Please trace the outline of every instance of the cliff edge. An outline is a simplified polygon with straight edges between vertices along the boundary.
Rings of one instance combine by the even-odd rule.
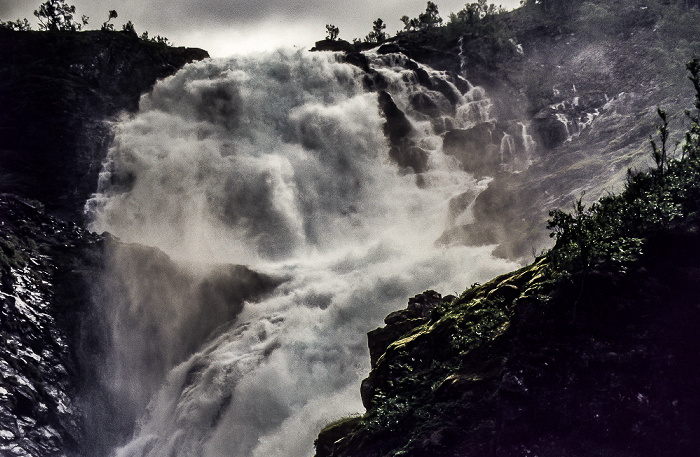
[[[13,193],[43,202],[49,212],[80,221],[83,203],[95,189],[101,161],[104,157],[111,137],[108,122],[120,113],[136,110],[141,95],[151,89],[157,80],[173,74],[187,63],[209,57],[207,51],[190,48],[176,48],[142,40],[130,33],[103,31],[69,32],[22,32],[0,29],[0,104],[3,108],[0,114],[0,192]]]

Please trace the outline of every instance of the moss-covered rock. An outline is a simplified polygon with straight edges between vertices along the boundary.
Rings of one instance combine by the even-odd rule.
[[[694,224],[651,238],[643,262],[622,277],[600,272],[588,275],[584,290],[577,287],[578,282],[558,281],[545,258],[518,271],[468,289],[454,301],[436,306],[429,320],[396,339],[376,362],[361,391],[368,408],[359,425],[340,438],[336,435],[332,452],[318,455],[345,456],[399,455],[404,456],[513,456],[528,453],[551,456],[610,455],[638,456],[665,455],[691,455],[700,443],[693,430],[700,426],[700,395],[692,386],[700,371],[697,355],[700,281],[700,238]]]
[[[700,393],[693,385],[700,372],[700,331],[700,219],[698,215],[700,154],[697,114],[692,114],[695,124],[689,131],[683,157],[668,160],[647,173],[631,174],[622,194],[607,196],[588,209],[579,201],[571,215],[554,210],[550,224],[557,241],[555,247],[529,266],[468,289],[457,298],[432,308],[429,319],[410,328],[396,327],[393,342],[382,341],[383,355],[374,354],[371,372],[360,388],[366,412],[358,426],[334,441],[330,456],[513,456],[533,453],[546,456],[617,455],[638,457],[656,455],[691,455],[700,445],[700,438],[688,431],[700,428]],[[688,64],[693,82],[699,80],[700,60]],[[695,104],[700,110],[700,85]]]
[[[354,417],[343,418],[328,425],[322,429],[314,443],[317,457],[325,457],[331,455],[338,441],[346,437],[354,431],[361,423],[361,416],[352,416]]]

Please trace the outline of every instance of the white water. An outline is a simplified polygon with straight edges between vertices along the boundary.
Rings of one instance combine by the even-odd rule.
[[[156,86],[152,94],[143,98],[139,113],[115,126],[115,138],[95,198],[87,203],[96,231],[109,231],[124,241],[157,247],[176,262],[178,274],[169,276],[156,264],[170,262],[164,255],[142,263],[125,250],[112,259],[123,289],[118,302],[107,297],[102,302],[114,338],[104,369],[116,366],[129,368],[110,371],[121,388],[114,390],[140,408],[153,395],[131,441],[114,452],[119,456],[307,456],[313,454],[313,440],[323,424],[347,414],[363,412],[358,387],[370,368],[365,333],[381,324],[386,313],[404,307],[408,297],[431,287],[447,295],[511,269],[516,265],[490,256],[491,247],[437,246],[434,241],[458,218],[447,206],[451,198],[482,190],[486,186],[457,168],[456,161],[442,155],[440,138],[423,119],[412,119],[421,143],[430,154],[429,167],[419,185],[415,175],[403,173],[390,161],[376,94],[364,91],[360,69],[336,61],[334,54],[281,51],[266,56],[207,61],[193,64]],[[188,272],[194,284],[217,263],[245,264],[256,270],[287,279],[269,298],[247,303],[239,314],[216,313],[221,327],[207,338],[195,337],[188,327],[211,308],[189,295]],[[469,113],[483,117],[483,92],[463,98],[456,125],[469,126]],[[386,77],[395,74],[390,91],[400,106],[415,86],[401,78],[401,69],[381,68]],[[133,362],[146,355],[169,370],[166,379],[154,379],[146,364]],[[166,342],[145,350],[133,341],[148,341],[151,334]],[[130,322],[140,322],[136,330],[123,328]],[[117,337],[126,330],[130,338]]]

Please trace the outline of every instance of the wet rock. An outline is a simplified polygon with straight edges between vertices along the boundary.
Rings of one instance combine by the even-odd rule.
[[[319,434],[314,443],[316,450],[316,457],[327,457],[333,454],[336,447],[336,443],[340,440],[346,437],[360,424],[361,418],[359,417],[349,417],[351,418],[342,419],[325,427]]]
[[[423,114],[430,117],[436,117],[442,114],[440,107],[435,103],[434,99],[430,97],[425,93],[421,92],[417,92],[409,97],[409,102],[414,110]]]
[[[405,114],[398,108],[391,95],[385,91],[379,91],[378,96],[379,106],[386,121],[384,129],[387,136],[392,144],[397,144],[408,137],[413,133],[413,128]]]
[[[458,159],[463,169],[478,176],[493,176],[499,172],[501,163],[500,148],[500,138],[494,131],[494,126],[489,123],[483,123],[469,129],[456,129],[449,131],[444,135],[443,144],[443,150],[446,154],[451,155]]]
[[[440,294],[432,290],[428,290],[409,299],[407,308],[392,313],[387,316],[384,321],[386,326],[373,330],[368,333],[368,343],[370,354],[371,363],[374,368],[379,358],[383,355],[389,345],[411,330],[427,321],[430,316],[431,311],[439,304],[444,301],[447,301],[455,297],[450,296],[442,298]]]
[[[592,92],[581,95],[572,94],[572,96],[548,107],[536,114],[532,121],[533,128],[542,145],[547,149],[552,149],[560,145],[575,135],[579,135],[583,129],[587,128],[600,113],[600,109],[608,102],[608,98],[604,93]]]
[[[346,63],[353,65],[361,69],[366,73],[371,73],[371,69],[369,65],[369,61],[365,55],[359,52],[350,52],[345,55],[344,59]]]
[[[390,157],[402,168],[411,170],[415,173],[421,173],[427,170],[428,160],[428,152],[417,146],[412,139],[414,132],[412,125],[404,113],[398,108],[390,94],[382,89],[378,94],[379,106],[383,115],[386,120],[384,127],[384,131],[388,138],[391,146],[389,153]]]
[[[554,286],[545,260],[467,290],[450,307],[441,306],[426,323],[400,336],[384,352],[360,387],[363,403],[368,410],[360,425],[336,441],[331,456],[389,455],[397,449],[409,456],[437,455],[471,457],[487,455],[510,456],[531,454],[573,457],[579,455],[617,455],[635,457],[662,455],[692,455],[700,442],[696,434],[687,432],[700,427],[700,396],[693,382],[700,374],[696,348],[700,342],[697,326],[700,310],[697,305],[700,249],[696,220],[649,238],[642,267],[621,277],[591,272],[583,289],[562,281]],[[417,315],[404,309],[386,317],[395,326]],[[575,302],[576,321],[571,320]]]
[[[78,227],[46,215],[41,204],[8,194],[0,194],[0,238],[3,248],[0,257],[0,275],[2,282],[0,299],[0,455],[25,455],[43,457],[65,455],[77,455],[77,444],[81,438],[81,413],[75,402],[74,395],[78,377],[77,364],[71,349],[69,327],[86,302],[71,293],[71,288],[79,286],[72,275],[73,269],[85,269],[83,253],[100,251],[101,238]],[[70,278],[66,283],[61,281]]]
[[[553,149],[563,143],[568,139],[569,135],[566,122],[561,119],[554,110],[548,109],[534,117],[532,121],[532,125],[536,136],[543,147],[547,149]]]
[[[310,51],[322,51],[345,52],[354,52],[355,50],[354,46],[346,40],[339,39],[335,40],[326,39],[315,42],[315,46]]]
[[[429,153],[407,141],[399,143],[399,145],[392,147],[389,152],[389,156],[402,168],[411,170],[415,173],[422,173],[428,169],[428,159]]]
[[[380,54],[401,53],[405,53],[405,50],[399,45],[395,43],[389,43],[383,45],[378,48],[377,53]]]

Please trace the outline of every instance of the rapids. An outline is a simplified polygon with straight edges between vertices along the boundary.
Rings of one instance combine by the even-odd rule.
[[[137,418],[131,437],[116,444],[115,456],[307,456],[313,454],[313,440],[322,426],[339,417],[362,412],[358,385],[369,369],[365,335],[391,311],[404,307],[408,297],[430,288],[448,294],[512,269],[517,265],[491,256],[492,246],[472,247],[435,243],[453,224],[470,222],[469,206],[490,179],[473,177],[441,149],[444,127],[465,128],[491,121],[487,93],[463,80],[420,66],[420,73],[407,67],[407,58],[368,54],[370,66],[384,81],[386,90],[411,123],[413,144],[427,155],[427,169],[418,175],[393,161],[376,92],[366,89],[365,72],[333,54],[283,50],[266,55],[203,61],[189,65],[142,97],[139,112],[114,124],[114,140],[100,176],[97,192],[86,206],[94,231],[108,231],[121,240],[101,281],[96,282],[95,303],[110,339],[99,369],[103,374],[95,390],[111,397],[115,408],[102,421]],[[211,305],[212,295],[192,293],[212,272],[227,264],[241,265],[277,280],[274,290],[235,306]],[[517,153],[513,137],[503,137],[501,148],[507,156]],[[434,111],[428,116],[411,103],[419,97]],[[417,74],[429,75],[434,91],[421,84]],[[154,247],[163,253],[143,254]]]

